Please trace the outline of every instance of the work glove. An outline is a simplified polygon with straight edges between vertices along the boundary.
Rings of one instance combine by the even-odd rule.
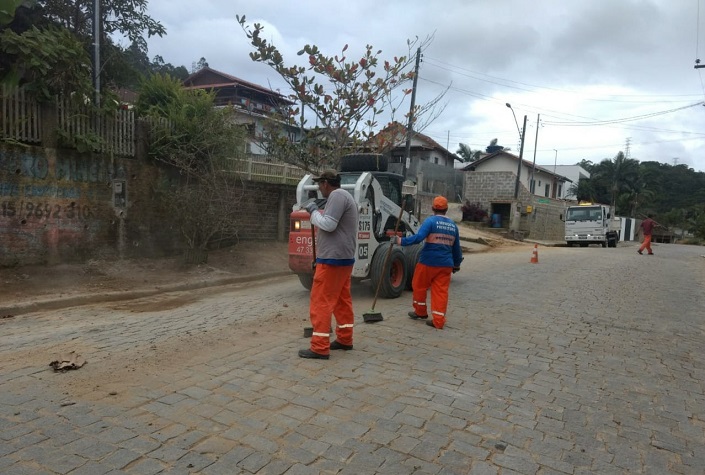
[[[392,242],[393,244],[401,246],[402,244],[402,238],[398,236],[394,236],[392,239]]]
[[[304,205],[304,208],[310,213],[308,214],[312,214],[319,209],[318,206],[315,201],[310,201]]]
[[[460,267],[453,267],[452,272],[453,274],[459,271],[460,269]]]

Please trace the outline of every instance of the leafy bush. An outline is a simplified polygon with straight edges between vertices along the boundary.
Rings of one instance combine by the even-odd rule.
[[[481,207],[479,203],[471,203],[467,200],[462,207],[462,221],[483,222],[487,220],[488,216],[488,212]]]

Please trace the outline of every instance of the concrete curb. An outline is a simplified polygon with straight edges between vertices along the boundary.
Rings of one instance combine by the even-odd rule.
[[[148,290],[136,290],[112,292],[100,294],[83,294],[65,297],[48,297],[44,300],[40,300],[25,304],[17,304],[5,307],[0,307],[0,316],[11,316],[38,311],[53,310],[96,303],[115,302],[144,298],[165,293],[192,290],[258,281],[270,278],[296,275],[290,271],[277,272],[257,274],[245,276],[229,277],[204,281],[173,284],[166,284],[157,288]]]

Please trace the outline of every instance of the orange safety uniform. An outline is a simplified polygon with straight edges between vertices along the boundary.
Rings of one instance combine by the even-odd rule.
[[[448,304],[449,288],[452,271],[452,267],[432,267],[419,262],[416,266],[412,282],[413,295],[413,307],[416,314],[421,316],[425,315],[429,315],[426,302],[428,289],[431,289],[431,314],[435,328],[443,328],[446,321],[446,312]]]
[[[644,238],[643,242],[638,251],[640,254],[645,248],[649,254],[654,254],[651,247],[652,233],[654,226],[655,228],[655,223],[650,217],[640,223],[640,227],[643,229]]]
[[[313,329],[310,350],[320,355],[328,355],[330,351],[330,334],[333,316],[337,322],[336,335],[338,343],[345,345],[352,345],[354,316],[350,290],[351,278],[355,257],[358,215],[357,206],[351,194],[338,187],[328,196],[324,211],[315,211],[311,217],[311,223],[318,227],[316,264],[310,301],[310,318]]]
[[[336,318],[336,338],[339,343],[346,345],[352,345],[354,316],[350,289],[351,281],[352,266],[338,266],[318,263],[316,267],[313,286],[311,290],[310,311],[310,318],[313,328],[313,332],[311,340],[311,350],[320,354],[329,354],[330,346],[331,314]]]
[[[420,254],[419,261],[416,265],[412,282],[414,314],[422,318],[431,315],[435,328],[442,329],[446,322],[446,312],[448,303],[449,287],[453,270],[459,268],[463,259],[458,228],[452,219],[442,215],[433,215],[424,220],[417,234],[400,239],[400,244],[404,246],[425,242]],[[447,200],[443,197],[435,197],[433,207],[434,211],[447,211]],[[428,288],[431,288],[431,310],[430,315],[426,304]]]

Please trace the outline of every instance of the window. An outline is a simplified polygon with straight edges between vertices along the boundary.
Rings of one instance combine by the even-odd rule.
[[[438,164],[439,162],[439,161],[438,157],[434,157],[434,164]]]
[[[545,187],[545,197],[549,197],[550,195],[550,184],[546,184]]]

